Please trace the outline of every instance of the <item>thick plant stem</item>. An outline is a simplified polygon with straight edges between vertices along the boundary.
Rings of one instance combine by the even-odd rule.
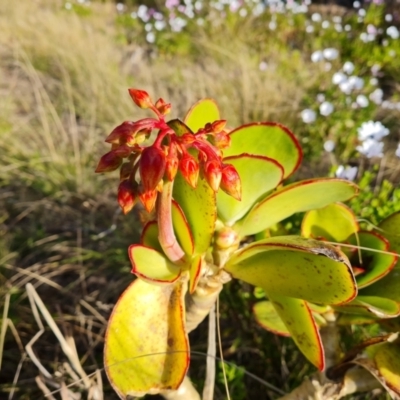
[[[201,400],[201,398],[199,394],[195,388],[194,387],[190,379],[186,376],[178,389],[179,390],[167,392],[162,393],[162,396],[167,400]]]
[[[159,232],[158,238],[161,246],[164,252],[171,261],[178,265],[184,264],[185,254],[178,242],[175,235],[172,222],[172,201],[173,181],[168,181],[164,183],[162,193],[159,195],[157,209],[157,216]]]

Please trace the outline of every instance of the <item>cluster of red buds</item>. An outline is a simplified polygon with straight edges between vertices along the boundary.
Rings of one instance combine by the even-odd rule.
[[[200,175],[205,178],[211,188],[216,192],[219,188],[240,201],[241,195],[241,185],[239,176],[233,165],[222,163],[222,150],[230,145],[230,137],[224,129],[227,121],[221,120],[210,123],[195,133],[189,131],[179,135],[166,123],[165,116],[171,111],[171,105],[160,98],[154,105],[147,92],[141,90],[129,89],[129,94],[138,107],[152,110],[158,118],[145,118],[135,122],[125,121],[114,129],[105,141],[111,144],[111,151],[102,156],[95,172],[109,172],[120,168],[120,182],[118,190],[118,201],[124,213],[128,213],[139,199],[149,213],[154,208],[158,193],[161,192],[165,181],[173,181],[179,170],[190,185],[195,189]],[[150,139],[153,130],[159,130],[152,145],[145,145],[146,140]]]

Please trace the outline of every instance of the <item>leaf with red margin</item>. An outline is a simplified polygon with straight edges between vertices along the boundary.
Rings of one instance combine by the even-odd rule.
[[[397,394],[400,395],[400,347],[398,343],[385,343],[380,345],[378,350],[375,355],[374,359],[376,366],[382,377],[386,381],[386,385]]]
[[[105,371],[111,384],[120,397],[124,399],[128,396],[142,396],[146,394],[156,394],[166,390],[178,388],[186,374],[189,364],[189,344],[184,322],[184,302],[186,282],[181,282],[171,285],[158,286],[149,284],[137,278],[123,293],[116,304],[109,320],[105,339],[104,358]]]
[[[358,190],[357,186],[349,181],[332,178],[317,178],[315,179],[303,180],[279,189],[254,206],[244,218],[236,224],[236,229],[242,237],[245,236],[255,234],[266,229],[288,217],[298,212],[302,212],[324,207],[333,202],[348,200],[356,195]]]
[[[157,251],[163,254],[163,250],[159,242],[158,237],[158,226],[157,221],[149,221],[144,227],[141,235],[140,242],[143,246],[152,248]]]
[[[242,189],[242,195],[241,200],[237,200],[231,196],[228,195],[221,190],[217,194],[217,201],[218,215],[227,225],[231,225],[236,221],[243,217],[261,196],[276,188],[280,183],[283,177],[283,167],[274,160],[266,157],[245,154],[239,156],[229,157],[224,159],[224,163],[233,165],[238,173],[240,177]]]
[[[184,214],[182,209],[177,202],[173,200],[171,205],[172,207],[172,214],[173,224],[175,232],[177,239],[183,250],[186,254],[191,256],[194,251],[194,245],[193,236],[191,231],[187,220]]]
[[[308,211],[302,220],[301,231],[303,237],[322,238],[329,241],[338,242],[343,242],[351,235],[359,231],[359,225],[355,215],[351,209],[342,203],[334,203],[319,209]]]
[[[219,109],[214,99],[207,98],[199,101],[192,106],[184,118],[184,122],[193,132],[197,132],[200,128],[204,128],[205,125],[221,119]]]
[[[285,236],[281,237],[273,237],[255,242],[235,252],[223,268],[234,277],[256,286],[261,287],[270,295],[279,295],[298,298],[320,304],[341,304],[352,300],[357,294],[357,288],[351,267],[345,254],[336,248],[323,242],[296,236]]]
[[[400,254],[400,229],[399,231],[400,223],[400,210],[399,212],[394,213],[381,222],[378,226],[380,228],[380,232],[383,236],[389,240],[390,246],[390,250]]]
[[[361,260],[363,264],[361,266],[357,249],[352,249],[353,254],[350,259],[353,266],[362,268],[366,271],[356,276],[357,285],[360,290],[380,280],[393,269],[397,261],[397,255],[383,254],[378,252],[361,249]],[[360,245],[361,247],[368,248],[375,250],[388,251],[389,249],[389,242],[382,236],[373,232],[366,232],[362,231],[355,235],[351,236],[348,240],[348,243],[356,246]],[[369,293],[374,296],[375,292],[372,287]]]
[[[392,300],[385,298],[373,296],[369,296],[359,295],[356,299],[340,307],[335,307],[336,310],[343,313],[347,313],[365,316],[373,316],[381,318],[394,318],[400,315],[400,304]]]
[[[190,277],[189,290],[190,294],[193,294],[197,286],[199,280],[201,276],[201,272],[203,264],[203,257],[202,255],[198,255],[193,258],[192,263],[190,269]]]
[[[168,284],[176,281],[181,276],[181,269],[171,262],[161,253],[152,248],[141,245],[131,245],[128,250],[129,257],[132,265],[132,273],[145,280],[151,283]]]
[[[307,359],[321,371],[324,369],[325,365],[324,351],[318,327],[307,304],[304,300],[284,296],[280,296],[275,294],[272,296],[268,293],[269,298],[296,344]]]
[[[286,127],[280,124],[271,122],[264,122],[260,123],[253,123],[241,126],[229,133],[231,140],[231,146],[224,150],[224,157],[236,156],[244,153],[267,157],[276,160],[284,169],[284,178],[288,177],[297,169],[301,162],[302,156],[302,151],[299,143],[291,131]]]
[[[276,310],[272,302],[268,301],[262,301],[254,304],[253,308],[253,312],[257,323],[265,329],[275,334],[283,336],[290,336],[290,332],[286,327]]]

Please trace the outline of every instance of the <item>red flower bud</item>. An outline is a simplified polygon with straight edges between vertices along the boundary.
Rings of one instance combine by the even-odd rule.
[[[219,132],[221,133],[217,133],[212,139],[211,137],[211,142],[217,147],[220,149],[228,148],[229,147],[231,143],[231,139],[229,135],[224,132]]]
[[[135,123],[131,121],[125,121],[120,125],[115,128],[108,136],[105,140],[105,142],[113,144],[121,144],[126,143],[127,137],[131,135],[134,135],[136,131],[135,127]]]
[[[114,153],[120,157],[124,158],[128,157],[131,153],[133,149],[127,145],[122,145],[120,146],[119,146],[114,149],[113,150]]]
[[[140,177],[145,192],[154,190],[159,182],[163,177],[165,172],[166,162],[166,157],[162,150],[153,146],[151,146],[144,149],[141,155],[139,167]]]
[[[131,182],[127,180],[123,180],[119,185],[118,190],[118,202],[122,210],[125,215],[132,210],[137,200],[137,197],[133,186]]]
[[[113,150],[109,152],[102,156],[99,162],[95,171],[97,173],[108,172],[116,170],[121,164],[123,159],[119,156],[118,156]]]
[[[163,115],[166,115],[170,113],[172,107],[170,103],[166,103],[161,97],[160,99],[158,99],[155,105],[155,106],[159,112]]]
[[[149,108],[152,106],[152,102],[150,98],[150,97],[146,91],[134,89],[129,89],[129,93],[131,97],[137,106],[143,109]]]
[[[221,164],[219,160],[206,161],[203,167],[203,172],[206,179],[209,185],[213,190],[215,192],[217,192],[219,188],[221,181],[222,175],[221,168]]]
[[[166,168],[165,173],[166,177],[169,181],[173,181],[177,173],[179,164],[179,160],[178,157],[167,157],[166,164]]]
[[[241,201],[241,183],[239,175],[234,167],[230,163],[222,166],[222,175],[220,187],[224,192],[233,197],[237,200]]]
[[[151,190],[149,191],[145,191],[139,194],[139,198],[146,210],[146,211],[150,213],[153,209],[154,208],[157,197],[158,192],[155,190]]]
[[[212,123],[212,129],[214,133],[219,133],[223,131],[226,125],[227,121],[225,120],[217,120]]]
[[[183,176],[188,183],[194,188],[196,187],[198,179],[199,173],[199,166],[195,159],[190,155],[186,152],[181,159],[179,164],[179,168],[182,173]]]
[[[192,144],[197,139],[196,136],[190,133],[184,133],[180,138],[180,142],[183,144]]]

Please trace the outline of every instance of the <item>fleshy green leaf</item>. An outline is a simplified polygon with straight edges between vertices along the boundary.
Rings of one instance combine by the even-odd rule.
[[[244,154],[240,156],[225,158],[224,163],[233,165],[239,174],[242,185],[242,197],[240,201],[237,200],[220,190],[217,195],[217,199],[218,215],[226,224],[230,225],[244,216],[260,197],[278,186],[282,179],[283,175],[283,167],[275,161],[265,157]]]
[[[379,228],[383,231],[378,231],[386,238],[387,238],[390,244],[390,249],[396,253],[400,253],[400,229],[399,231],[400,223],[400,212],[396,212],[388,217],[383,221],[379,224]]]
[[[308,211],[303,219],[301,229],[302,235],[306,237],[318,238],[322,238],[329,241],[339,242],[343,242],[351,235],[359,230],[359,226],[355,215],[350,208],[343,204],[339,203],[335,203],[319,209]]]
[[[339,250],[323,242],[294,236],[268,238],[251,244],[243,249],[237,251],[227,263],[224,269],[234,277],[263,288],[270,295],[280,295],[304,299],[310,302],[326,304],[338,304],[350,301],[356,296],[357,290],[354,277],[346,256]]]
[[[194,255],[203,254],[209,248],[214,231],[216,218],[216,197],[214,192],[203,178],[199,178],[196,189],[193,189],[185,180],[179,171],[174,183],[173,197],[181,207],[189,225],[193,236],[194,246]]]
[[[131,245],[128,250],[129,257],[132,264],[132,273],[145,280],[154,283],[171,283],[177,280],[181,273],[181,269],[171,262],[161,253],[151,248],[140,245]]]
[[[324,207],[331,203],[351,199],[357,192],[357,186],[350,182],[345,180],[324,178],[301,181],[290,185],[278,190],[267,197],[250,210],[246,217],[237,224],[237,228],[241,236],[251,235],[266,229],[288,217],[296,213]]]
[[[207,123],[211,123],[217,120],[221,120],[219,109],[216,103],[213,99],[207,98],[194,104],[190,109],[186,115],[184,119],[185,124],[194,132],[197,132],[199,129],[204,127]]]
[[[378,317],[375,316],[371,314],[367,315],[369,316],[364,315],[350,314],[340,314],[340,315],[337,320],[337,324],[341,326],[353,325],[368,324],[375,323],[378,321]]]
[[[306,302],[300,299],[276,295],[272,296],[268,294],[269,298],[286,327],[294,341],[306,358],[320,370],[322,371],[325,365],[324,352],[318,329],[311,312],[308,307]]]
[[[175,232],[177,239],[183,250],[187,255],[192,255],[194,250],[194,244],[192,234],[186,218],[180,206],[176,201],[172,201],[172,214],[173,224]]]
[[[386,385],[390,387],[396,394],[400,395],[400,347],[398,343],[385,343],[380,345],[379,349],[376,353],[374,360],[377,368],[382,376],[386,381]]]
[[[369,296],[359,295],[358,297],[349,303],[337,308],[335,307],[338,311],[346,313],[361,315],[366,316],[376,316],[380,318],[392,318],[397,317],[400,313],[400,304],[390,299],[373,296]]]
[[[177,389],[185,376],[189,363],[189,349],[188,340],[184,325],[184,284],[180,282],[176,284],[160,286],[149,284],[137,278],[126,290],[119,299],[115,306],[109,321],[105,340],[104,357],[105,369],[110,382],[115,390],[122,399],[128,396],[142,396],[148,393],[156,394],[169,389]]]
[[[168,121],[167,125],[174,130],[175,133],[179,136],[181,136],[186,133],[193,133],[191,129],[182,121],[178,119],[176,119]]]
[[[354,249],[351,259],[351,263],[353,267],[358,267],[366,270],[363,274],[357,275],[356,279],[358,288],[361,289],[381,279],[392,270],[397,261],[397,257],[394,255],[384,254],[377,252],[361,249],[361,258],[362,264],[360,265],[359,255],[356,249]],[[358,246],[357,237],[358,236],[360,246],[366,248],[370,248],[375,250],[388,251],[389,245],[386,239],[376,233],[370,232],[361,232],[349,238],[348,243]],[[374,293],[373,288],[371,293]]]
[[[283,322],[272,303],[269,301],[261,301],[254,304],[253,308],[253,312],[255,316],[257,323],[261,325],[265,329],[276,334],[283,336],[290,336],[290,333]]]
[[[264,122],[262,123],[254,123],[242,126],[234,130],[230,133],[231,141],[231,146],[224,150],[224,157],[239,155],[243,153],[267,157],[276,160],[284,169],[284,179],[296,170],[300,164],[302,157],[302,153],[301,148],[297,140],[291,131],[282,125],[271,122]]]
[[[163,251],[158,239],[158,226],[157,221],[149,221],[144,227],[141,236],[140,243],[144,246],[152,248],[156,250],[161,253],[163,253]]]
[[[190,269],[190,276],[189,291],[191,295],[195,290],[197,286],[199,280],[201,276],[201,271],[203,263],[202,255],[197,255],[197,256],[193,258],[192,263]]]

